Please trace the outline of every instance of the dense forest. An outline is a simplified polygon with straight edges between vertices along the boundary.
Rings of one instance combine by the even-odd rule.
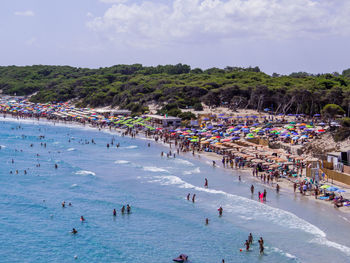
[[[146,67],[139,64],[132,65],[119,65],[97,69],[77,68],[66,66],[50,66],[40,65],[20,67],[14,66],[0,67],[0,90],[5,94],[21,96],[26,95],[31,95],[30,100],[34,102],[63,102],[71,99],[80,107],[91,107],[111,105],[129,109],[135,112],[142,112],[150,102],[164,106],[163,111],[173,111],[174,115],[184,108],[193,108],[199,111],[202,107],[202,103],[211,106],[225,105],[233,109],[246,108],[261,110],[268,108],[277,113],[300,113],[311,114],[320,113],[323,107],[328,104],[339,104],[348,114],[350,110],[350,69],[345,70],[341,73],[331,73],[314,75],[303,72],[293,73],[287,76],[275,73],[271,76],[260,71],[259,67],[242,68],[238,67],[212,68],[205,70],[197,68],[193,69],[189,66],[183,64]]]

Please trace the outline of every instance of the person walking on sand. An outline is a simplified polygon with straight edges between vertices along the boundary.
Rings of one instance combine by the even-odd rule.
[[[207,178],[205,178],[205,182],[204,187],[207,188],[208,188],[208,182]]]

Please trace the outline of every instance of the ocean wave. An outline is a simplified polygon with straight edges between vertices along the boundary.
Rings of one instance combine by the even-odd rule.
[[[6,148],[6,146],[4,145],[0,145],[1,148]]]
[[[169,171],[165,169],[159,167],[153,166],[147,166],[143,167],[144,172],[145,171],[154,172],[164,172],[169,173]]]
[[[118,160],[113,163],[118,164],[129,164],[130,162],[131,161],[122,160]]]
[[[85,176],[89,175],[96,176],[96,174],[94,172],[90,171],[82,170],[80,170],[74,173],[77,175],[81,175]]]
[[[176,158],[172,160],[174,160],[174,162],[176,162],[178,164],[189,166],[194,166],[194,164],[187,160],[185,160],[180,158]]]
[[[121,147],[119,148],[126,149],[135,149],[139,147],[135,145],[130,145],[132,146]]]
[[[225,192],[225,191],[200,187],[196,186],[184,181],[176,176],[171,175],[167,176],[155,176],[155,181],[159,181],[160,185],[176,185],[180,188],[192,189],[197,191],[211,193],[209,194],[221,195],[231,200],[230,202],[223,206],[225,211],[232,212],[239,216],[244,216],[248,214],[254,218],[258,218],[269,221],[270,224],[274,224],[289,228],[303,231],[316,237],[310,241],[316,243],[337,249],[350,256],[350,248],[327,239],[325,232],[324,232],[316,226],[288,211],[266,205],[265,203],[261,203],[247,198]]]
[[[75,188],[78,187],[78,184],[73,184],[69,187],[71,188]]]
[[[73,148],[69,148],[69,149],[66,150],[68,151],[75,151],[77,149]]]
[[[186,175],[196,174],[200,173],[200,169],[201,168],[197,167],[195,169],[187,171],[184,171],[183,174]]]
[[[298,261],[296,256],[293,255],[287,252],[285,252],[282,250],[276,247],[272,247],[271,250],[272,251],[277,253],[281,255],[291,259],[296,259],[294,260]],[[268,246],[264,247],[268,250],[270,250]]]

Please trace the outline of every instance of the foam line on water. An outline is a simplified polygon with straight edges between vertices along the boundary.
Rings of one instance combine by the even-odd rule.
[[[130,164],[130,161],[124,160],[118,160],[113,163],[117,164]]]
[[[162,172],[169,173],[169,171],[163,168],[158,167],[154,166],[144,166],[143,169],[144,171],[155,172]]]
[[[66,150],[68,151],[75,151],[77,149],[73,148],[69,148],[69,149]]]
[[[283,227],[287,227],[291,229],[301,230],[316,237],[309,242],[316,243],[337,249],[350,256],[350,248],[327,239],[325,232],[324,232],[316,226],[288,211],[266,205],[267,204],[262,203],[243,197],[225,192],[221,190],[199,187],[198,187],[187,182],[176,176],[171,175],[167,176],[154,176],[156,182],[158,182],[162,185],[176,185],[180,188],[191,189],[202,192],[218,195],[222,195],[230,200],[229,204],[223,205],[224,211],[233,212],[239,216],[250,214],[254,218],[262,218],[274,224],[277,224]]]
[[[176,158],[171,160],[174,160],[175,163],[182,165],[190,166],[194,166],[194,164],[187,160],[186,160],[179,158]]]
[[[195,169],[187,171],[184,171],[183,174],[186,175],[196,174],[200,173],[200,169],[201,168],[197,167]]]
[[[85,176],[89,175],[96,176],[96,174],[94,172],[90,171],[82,170],[80,170],[74,173],[77,175],[81,175]]]

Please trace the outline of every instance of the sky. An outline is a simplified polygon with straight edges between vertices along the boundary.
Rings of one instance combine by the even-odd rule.
[[[147,66],[182,63],[201,68],[236,66],[242,67],[259,66],[261,70],[269,74],[276,73],[285,74],[302,71],[313,73],[340,72],[350,67],[350,0],[0,0],[0,65],[68,65],[80,67],[98,68],[120,64],[129,64],[140,63]]]

